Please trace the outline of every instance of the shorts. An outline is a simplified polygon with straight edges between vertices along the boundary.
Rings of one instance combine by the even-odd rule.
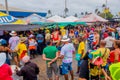
[[[70,70],[71,72],[72,68],[72,62],[70,63],[62,63],[62,74],[64,75],[69,73]]]
[[[54,72],[57,77],[59,75],[57,63],[55,62],[51,64],[49,68],[47,64],[47,74],[48,78],[52,78],[52,72]]]
[[[80,78],[84,78],[88,80],[89,80],[89,71],[88,64],[88,60],[83,60],[81,65],[80,68],[80,72],[79,76]]]
[[[83,61],[84,60],[79,60],[78,63],[78,67],[80,67]]]
[[[18,57],[18,54],[14,52],[15,53],[12,53],[13,58],[16,57]]]

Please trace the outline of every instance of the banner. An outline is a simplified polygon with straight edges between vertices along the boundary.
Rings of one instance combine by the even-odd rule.
[[[3,24],[1,25],[6,24],[27,24],[25,22],[12,16],[6,14],[2,12],[0,12],[0,24]]]

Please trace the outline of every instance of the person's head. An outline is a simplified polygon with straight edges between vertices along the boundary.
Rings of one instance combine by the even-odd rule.
[[[114,48],[120,48],[120,41],[114,41]]]
[[[5,39],[1,39],[0,41],[0,45],[3,46],[7,46],[7,41]]]
[[[30,36],[29,34],[29,39],[35,38],[34,37],[34,35],[32,33]]]
[[[79,42],[85,41],[84,40],[84,39],[81,35],[79,38]]]
[[[102,40],[100,42],[100,47],[105,47],[106,45],[106,41]]]
[[[63,36],[62,40],[61,40],[64,44],[69,42],[70,41],[70,37],[69,39],[67,35],[66,35],[64,36]]]
[[[27,38],[25,37],[21,37],[20,40],[21,44],[22,43],[26,42]]]
[[[48,41],[45,43],[49,46],[53,45],[52,44],[52,40]]]
[[[95,29],[94,34],[98,34],[98,30],[96,30]]]
[[[107,34],[110,36],[112,36],[112,33],[110,32]]]
[[[10,35],[13,36],[17,36],[17,35],[16,31],[11,31]]]
[[[30,61],[30,57],[28,56],[24,56],[22,59],[23,63],[26,63]]]
[[[5,63],[6,59],[6,54],[4,53],[0,53],[0,67]]]

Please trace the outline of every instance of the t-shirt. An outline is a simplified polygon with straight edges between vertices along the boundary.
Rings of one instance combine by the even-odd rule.
[[[50,33],[46,33],[45,38],[46,40],[50,40],[51,36],[51,34]]]
[[[43,54],[45,54],[46,58],[53,59],[56,57],[56,52],[57,54],[58,50],[55,46],[47,46],[45,49],[44,47]],[[51,61],[46,61],[46,63],[50,62]]]
[[[59,30],[61,31],[61,35],[64,36],[66,35],[66,30],[64,29]]]
[[[110,54],[110,50],[107,48],[99,48],[98,51],[100,51],[102,55],[103,62],[102,66],[105,66],[107,64],[107,60],[108,60]],[[106,49],[106,53],[105,51]]]
[[[63,58],[62,62],[67,63],[71,63],[72,62],[72,58],[73,56],[72,55],[75,50],[75,49],[72,43],[67,43],[69,44],[66,44],[62,47],[61,52],[60,54],[64,56],[64,60]]]
[[[36,47],[37,43],[35,39],[29,39],[29,48],[30,50],[35,49],[36,49]]]
[[[113,41],[110,40],[114,40],[116,39],[112,37],[108,37],[104,39],[106,42],[106,46],[104,47],[109,47],[107,48],[113,47]]]
[[[38,43],[42,43],[44,40],[44,38],[42,34],[39,34],[36,36],[37,40]]]
[[[19,43],[17,47],[16,48],[18,51],[19,58],[22,59],[26,54],[27,56],[27,48],[25,44],[23,43]]]
[[[9,40],[10,48],[12,50],[14,50],[17,45],[18,45],[19,41],[19,37],[17,36],[13,37],[12,36]]]
[[[82,54],[82,58],[85,56],[85,47],[86,49],[85,44],[82,40],[82,42],[80,42],[78,49],[78,54],[81,54]],[[84,51],[83,55],[82,53],[82,50],[84,50]]]

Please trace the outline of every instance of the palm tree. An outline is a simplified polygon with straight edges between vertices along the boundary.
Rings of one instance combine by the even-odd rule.
[[[102,12],[99,11],[97,11],[97,15],[98,15]]]
[[[88,15],[88,12],[86,10],[85,15]]]
[[[78,17],[77,13],[76,12],[74,16],[77,17]]]
[[[69,9],[67,8],[64,9],[65,15],[66,18],[68,11],[69,13]]]
[[[52,14],[51,10],[48,10],[48,13],[51,17],[52,15]]]
[[[95,13],[99,12],[98,11],[98,9],[95,9]]]
[[[82,13],[81,11],[81,15],[84,15],[83,11]]]
[[[107,6],[104,4],[103,3],[102,8],[105,8]]]

